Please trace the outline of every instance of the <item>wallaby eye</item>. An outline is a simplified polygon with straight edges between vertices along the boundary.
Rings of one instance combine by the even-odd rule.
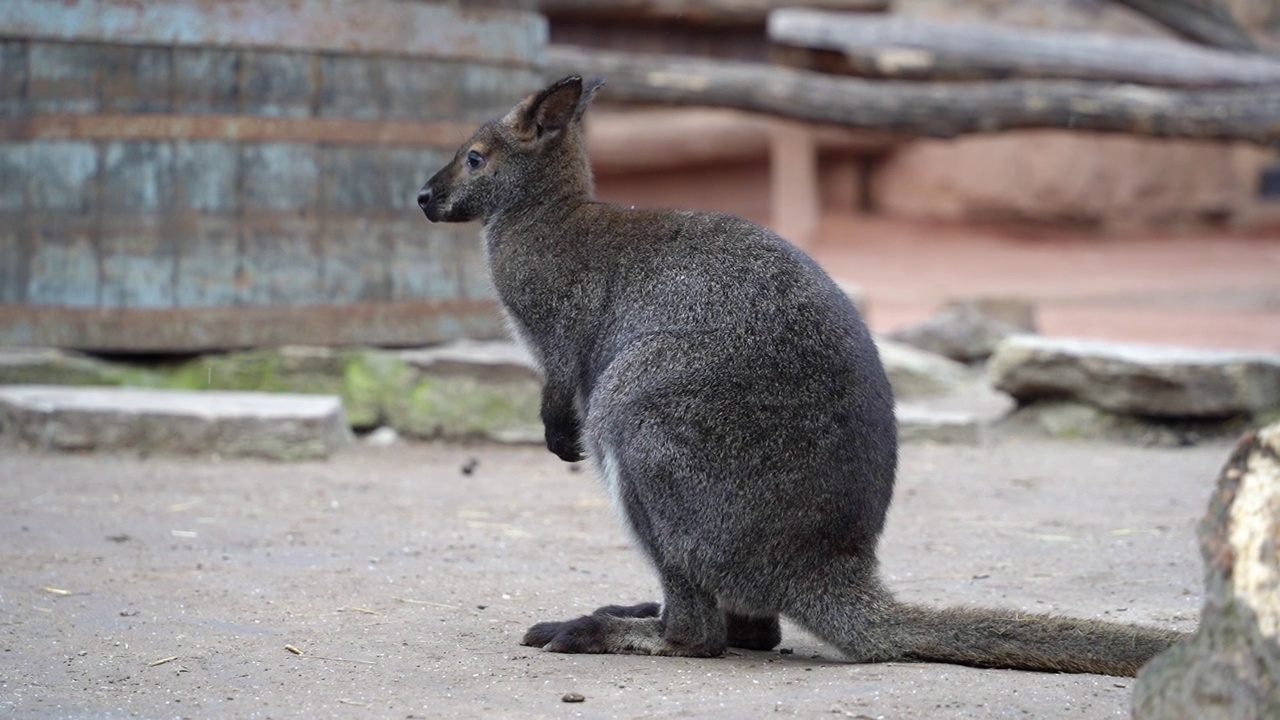
[[[472,170],[479,170],[485,163],[485,157],[477,151],[473,150],[468,152],[466,160],[467,167]]]

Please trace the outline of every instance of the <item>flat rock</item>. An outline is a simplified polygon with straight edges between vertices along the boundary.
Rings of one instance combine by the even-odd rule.
[[[540,383],[540,377],[532,359],[517,343],[502,341],[468,341],[450,343],[437,347],[400,351],[398,357],[418,370],[436,375],[460,375],[486,381],[514,381],[531,380]]]
[[[22,384],[77,385],[115,385],[125,381],[129,371],[120,364],[103,361],[82,355],[51,348],[0,348],[0,385]]]
[[[1184,447],[1206,442],[1228,442],[1250,426],[1247,418],[1216,419],[1153,418],[1118,414],[1078,401],[1050,399],[1032,402],[1019,408],[1000,419],[997,425],[999,430],[1021,436],[1069,440],[1098,440],[1153,447]]]
[[[324,458],[352,440],[339,398],[331,396],[208,391],[195,392],[120,388],[82,388],[27,385],[0,387],[0,438],[47,450],[86,451],[129,450],[170,453],[261,457],[283,460]]]
[[[981,419],[974,413],[952,410],[941,410],[913,405],[899,405],[894,409],[897,420],[899,441],[904,442],[929,442],[947,444],[977,445],[981,443],[983,427]]]
[[[877,337],[875,341],[896,397],[901,398],[910,398],[941,395],[955,392],[970,382],[970,374],[967,367],[948,358],[882,337]]]
[[[890,339],[961,362],[969,363],[984,360],[990,356],[1001,341],[1013,335],[1034,333],[1036,329],[1034,305],[1030,301],[1013,298],[977,298],[949,302],[940,312],[920,323],[889,334]]]
[[[1259,720],[1280,718],[1280,546],[1280,422],[1245,435],[1219,476],[1206,515],[1199,527],[1201,551],[1206,567],[1206,598],[1196,634],[1153,659],[1140,673],[1135,686],[1133,717],[1138,720]]]
[[[997,348],[987,367],[992,384],[1024,404],[1043,399],[1070,399],[1117,414],[1153,418],[1209,419],[1262,414],[1280,407],[1280,355],[1176,348],[1021,335],[1006,339]]]

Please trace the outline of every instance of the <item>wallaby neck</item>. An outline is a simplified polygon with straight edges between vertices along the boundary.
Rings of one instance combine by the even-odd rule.
[[[594,202],[591,191],[580,187],[565,187],[541,195],[517,206],[500,210],[484,222],[485,234],[494,239],[503,239],[545,233],[549,229],[556,228],[570,221],[573,216]]]

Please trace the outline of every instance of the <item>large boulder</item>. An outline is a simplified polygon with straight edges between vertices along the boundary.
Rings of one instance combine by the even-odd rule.
[[[1206,567],[1206,599],[1198,629],[1192,637],[1153,659],[1140,673],[1135,686],[1134,717],[1138,720],[1260,720],[1280,718],[1280,422],[1245,436],[1219,476],[1208,511],[1199,528],[1201,551]]]
[[[987,367],[992,384],[1024,404],[1042,400],[1074,400],[1112,413],[1146,418],[1213,419],[1263,415],[1280,407],[1280,355],[1203,350],[1017,335],[999,344]]]
[[[896,341],[961,362],[970,363],[984,360],[989,357],[1001,341],[1013,335],[1035,333],[1036,329],[1034,306],[1030,301],[1012,298],[958,300],[948,303],[940,312],[920,323],[890,333],[888,337]]]

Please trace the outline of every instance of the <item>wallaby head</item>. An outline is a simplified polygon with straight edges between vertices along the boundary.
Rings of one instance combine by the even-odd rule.
[[[485,123],[459,148],[451,162],[437,173],[420,190],[417,201],[429,220],[436,222],[488,221],[500,215],[536,206],[592,196],[591,174],[581,129],[583,114],[604,80],[568,76],[525,98],[503,117]]]

